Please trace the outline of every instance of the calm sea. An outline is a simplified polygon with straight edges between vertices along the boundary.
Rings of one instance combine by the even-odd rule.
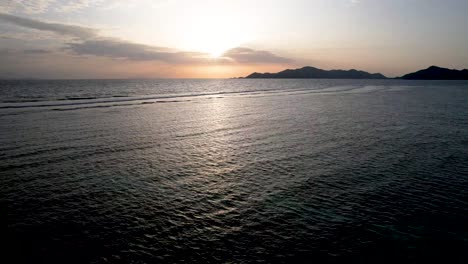
[[[181,262],[214,263],[286,262],[419,262],[439,260],[447,263],[467,261],[468,237],[468,82],[444,81],[357,80],[124,80],[0,81],[0,201],[4,258],[11,258],[8,262],[113,263]]]

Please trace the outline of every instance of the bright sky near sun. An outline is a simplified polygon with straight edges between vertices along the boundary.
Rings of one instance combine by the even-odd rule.
[[[243,76],[255,71],[261,72],[276,71],[308,65],[326,69],[357,69],[373,72],[380,72],[390,77],[435,65],[451,68],[468,68],[468,17],[464,14],[468,8],[468,0],[306,0],[205,0],[193,1],[185,0],[34,0],[0,0],[0,78],[150,78],[169,77],[206,78]]]

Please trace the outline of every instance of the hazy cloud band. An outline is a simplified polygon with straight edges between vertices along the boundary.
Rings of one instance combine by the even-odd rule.
[[[44,22],[36,20],[21,17],[8,14],[0,13],[0,21],[2,21],[22,27],[44,31],[53,32],[57,34],[71,36],[85,39],[86,38],[91,38],[97,36],[97,30],[95,29],[73,25],[69,25],[65,24]]]
[[[263,51],[242,47],[238,47],[228,50],[219,58],[212,58],[209,54],[200,52],[176,51],[163,47],[159,47],[135,43],[129,41],[113,38],[106,38],[99,35],[97,29],[81,26],[47,22],[21,17],[9,14],[0,13],[0,20],[21,27],[44,31],[52,32],[59,35],[70,36],[78,39],[74,40],[76,41],[64,43],[65,47],[64,49],[78,55],[88,55],[139,61],[162,61],[167,63],[182,64],[226,64],[230,63],[247,64],[265,64],[288,63],[293,60],[278,56],[268,51]],[[35,54],[45,54],[46,52],[38,52]],[[24,52],[30,54],[32,52]]]

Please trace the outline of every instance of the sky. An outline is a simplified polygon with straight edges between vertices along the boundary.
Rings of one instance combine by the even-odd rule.
[[[458,69],[468,68],[468,0],[221,0],[38,0],[0,0],[0,78],[223,78],[244,76],[254,72],[276,72],[288,68],[311,66],[324,69],[358,69],[374,73],[379,72],[389,77],[395,77],[434,65]]]

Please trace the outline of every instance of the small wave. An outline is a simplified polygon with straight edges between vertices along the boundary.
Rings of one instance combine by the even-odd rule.
[[[56,100],[61,101],[72,100],[70,101],[77,100],[89,100],[98,99],[98,97],[67,97],[65,98],[61,98]]]
[[[366,93],[379,91],[385,89],[385,87],[381,86],[365,86],[361,87],[358,87],[354,89],[347,90],[346,93]]]
[[[138,102],[133,103],[129,103],[109,104],[105,104],[95,105],[76,107],[71,107],[53,108],[50,110],[55,111],[68,111],[84,109],[104,108],[117,107],[140,105],[144,105],[160,103],[174,103],[185,102],[189,102],[192,100],[165,100],[163,101],[151,101],[138,103]]]
[[[388,90],[389,91],[403,91],[407,90],[411,88],[418,87],[416,86],[390,86]]]
[[[8,100],[3,100],[0,102],[5,103],[23,103],[40,102],[45,100],[37,99],[6,99]]]
[[[136,104],[129,103],[131,104],[113,104],[101,105],[85,106],[81,107],[63,108],[56,108],[50,109],[53,111],[69,111],[83,109],[101,108],[117,107],[121,106],[125,106],[136,105]]]
[[[143,102],[140,104],[148,104],[165,103],[174,103],[185,102],[189,102],[192,100],[163,100],[159,101],[155,101]]]
[[[57,99],[53,98],[29,99],[11,99],[3,100],[0,105],[0,109],[17,108],[55,107],[84,104],[106,103],[110,103],[130,101],[137,101],[153,99],[164,99],[190,97],[201,97],[210,96],[216,98],[222,98],[225,96],[242,96],[253,95],[276,94],[281,94],[287,92],[295,92],[306,91],[313,92],[324,91],[327,89],[342,89],[339,87],[331,87],[324,89],[299,88],[289,89],[267,89],[253,90],[227,91],[200,93],[191,93],[152,95],[139,96],[115,95],[106,97],[86,96],[71,96]]]
[[[247,90],[224,92],[199,93],[152,95],[133,97],[129,97],[121,95],[117,95],[110,97],[68,97],[65,99],[61,99],[50,101],[37,101],[4,103],[0,104],[0,109],[35,109],[42,108],[57,111],[64,111],[89,108],[100,108],[118,106],[123,106],[137,104],[170,103],[185,102],[190,101],[194,98],[217,99],[228,97],[259,97],[266,96],[289,95],[305,94],[340,93],[352,92],[356,93],[361,92],[369,92],[383,89],[383,87],[377,86],[334,86],[316,89],[306,88],[282,89]],[[153,102],[147,100],[158,100]]]

